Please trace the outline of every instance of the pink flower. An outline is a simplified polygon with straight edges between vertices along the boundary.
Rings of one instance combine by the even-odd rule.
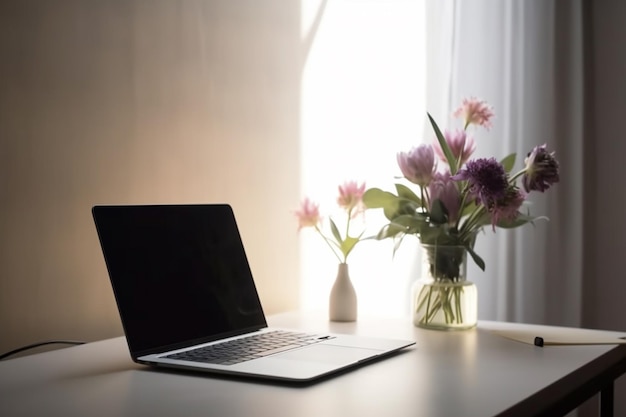
[[[407,180],[421,186],[428,186],[436,169],[434,152],[431,146],[423,144],[415,148],[413,148],[408,152],[401,152],[397,154],[397,161],[402,173]]]
[[[486,102],[473,97],[463,99],[462,105],[453,113],[453,117],[462,117],[465,122],[465,129],[469,124],[473,124],[485,127],[488,130],[492,125],[491,120],[494,116],[493,109]]]
[[[300,209],[295,212],[296,217],[298,218],[299,224],[298,230],[299,230],[305,227],[316,227],[320,221],[319,204],[312,202],[309,198],[305,198],[301,203]]]
[[[337,200],[338,205],[348,211],[350,211],[356,207],[362,207],[362,198],[365,191],[365,183],[361,183],[360,185],[355,181],[347,181],[343,184],[338,187],[339,192],[339,196]]]
[[[476,150],[476,146],[473,137],[467,135],[466,130],[456,129],[452,132],[445,130],[444,135],[446,142],[455,158],[459,162],[458,167],[462,166]],[[442,149],[436,138],[433,143],[433,148],[438,157],[447,163],[448,162]]]
[[[440,200],[447,212],[448,220],[448,224],[453,224],[458,220],[460,212],[461,198],[459,190],[455,181],[451,179],[449,171],[442,173],[435,173],[432,181],[429,186],[429,210],[432,211],[432,205],[435,200]]]

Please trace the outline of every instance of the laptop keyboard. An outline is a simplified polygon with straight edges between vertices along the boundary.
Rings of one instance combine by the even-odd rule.
[[[279,330],[275,330],[225,342],[169,355],[165,358],[224,365],[232,365],[250,360],[301,347],[332,339],[332,336],[323,336],[303,333],[299,333]]]

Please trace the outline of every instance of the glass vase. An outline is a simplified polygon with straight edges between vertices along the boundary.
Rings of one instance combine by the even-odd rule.
[[[477,322],[477,290],[475,285],[466,279],[467,265],[467,252],[466,247],[422,244],[422,265],[420,278],[413,284],[411,292],[411,306],[414,325],[423,328],[443,330],[460,330],[474,328]]]

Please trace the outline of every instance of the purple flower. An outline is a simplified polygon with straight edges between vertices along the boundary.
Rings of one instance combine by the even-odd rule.
[[[447,130],[444,133],[445,140],[456,160],[459,161],[458,167],[462,166],[470,157],[476,149],[475,141],[472,137],[467,135],[466,131],[458,129],[451,132]],[[440,159],[446,162],[448,162],[442,149],[438,141],[435,139],[433,146],[435,152]]]
[[[502,220],[507,220],[511,221],[516,219],[519,214],[519,209],[527,196],[516,187],[511,185],[510,185],[507,189],[503,198],[495,202],[495,205],[488,211],[490,212],[493,229],[495,232],[495,226]]]
[[[553,184],[559,182],[559,164],[554,155],[554,152],[549,153],[546,149],[546,144],[541,146],[537,146],[530,152],[525,160],[526,166],[526,171],[523,176],[522,181],[523,186],[526,192],[535,191],[545,192]]]
[[[494,158],[480,158],[468,162],[465,169],[460,170],[455,176],[451,177],[454,180],[466,180],[468,183],[469,196],[475,199],[483,205],[489,210],[494,207],[496,203],[506,197],[507,190],[509,185],[504,167]]]
[[[423,187],[428,185],[432,179],[436,166],[434,152],[431,146],[427,145],[420,145],[420,146],[413,148],[408,152],[401,152],[397,154],[397,161],[402,173],[406,179],[414,183]]]
[[[429,210],[432,211],[432,205],[435,200],[439,199],[448,212],[448,223],[453,224],[458,220],[460,212],[461,196],[456,183],[451,178],[450,173],[447,171],[443,173],[435,173],[429,187]]]

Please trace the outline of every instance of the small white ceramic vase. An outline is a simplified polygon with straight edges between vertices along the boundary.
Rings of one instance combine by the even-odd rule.
[[[329,317],[330,321],[349,322],[356,321],[357,317],[357,295],[350,279],[348,264],[344,263],[339,263],[337,276],[330,293],[329,304]]]

